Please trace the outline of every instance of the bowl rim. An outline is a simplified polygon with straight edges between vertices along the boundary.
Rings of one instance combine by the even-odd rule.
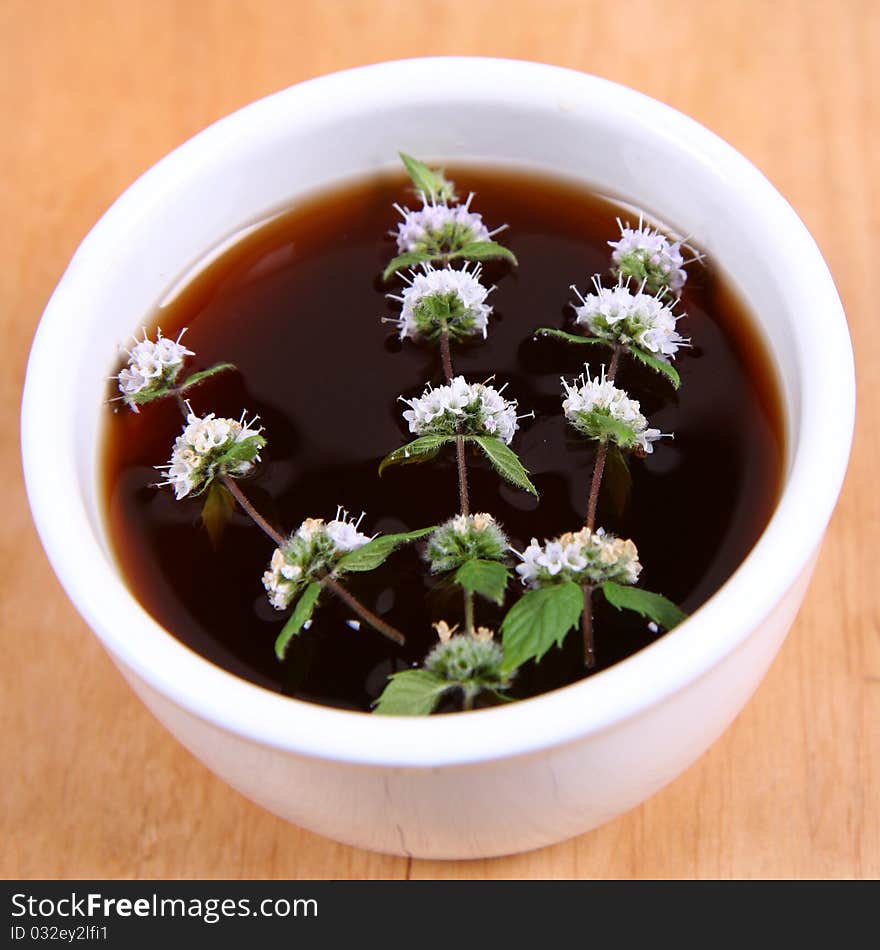
[[[152,689],[195,716],[243,738],[294,754],[359,765],[410,767],[456,766],[528,754],[608,730],[661,702],[711,670],[750,636],[805,571],[823,536],[845,474],[854,426],[855,388],[852,350],[844,312],[830,273],[812,237],[786,200],[746,158],[709,130],[673,108],[617,83],[570,69],[527,61],[474,57],[433,57],[376,63],[318,77],[260,99],[209,126],[154,165],[119,197],[82,242],[46,307],[32,345],[22,401],[21,438],[24,473],[31,510],[46,553],[69,598],[117,662]],[[804,323],[821,320],[822,335],[800,341],[800,378],[821,380],[820,368],[835,366],[834,384],[815,392],[801,384],[797,408],[798,440],[775,512],[754,547],[722,587],[684,623],[639,652],[590,678],[524,701],[460,715],[421,718],[375,716],[326,707],[282,696],[224,671],[176,640],[139,605],[90,528],[81,476],[60,484],[53,476],[60,462],[52,444],[37,436],[53,408],[51,389],[44,381],[56,378],[64,359],[63,328],[78,301],[100,277],[100,261],[121,223],[148,210],[168,181],[190,174],[200,158],[233,133],[298,107],[309,108],[342,90],[357,88],[359,98],[416,86],[441,65],[456,85],[479,77],[479,95],[525,96],[552,77],[554,88],[619,111],[624,118],[714,163],[729,185],[748,198],[750,213],[760,215],[779,258],[797,264],[794,280],[814,304]]]

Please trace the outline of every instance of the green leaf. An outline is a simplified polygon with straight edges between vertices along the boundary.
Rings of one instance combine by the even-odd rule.
[[[388,264],[382,275],[382,280],[387,281],[398,271],[404,268],[414,267],[421,263],[427,262],[435,259],[435,256],[430,253],[421,251],[411,251],[397,256]]]
[[[435,530],[435,525],[427,528],[420,529],[404,533],[382,535],[342,557],[336,564],[334,572],[338,574],[350,572],[363,572],[372,570],[382,565],[389,556],[398,548],[404,544],[428,535]]]
[[[289,641],[301,632],[304,625],[311,617],[321,591],[321,583],[312,581],[305,589],[298,599],[290,616],[276,639],[275,648],[276,655],[280,661],[284,659]]]
[[[455,200],[454,186],[452,182],[445,178],[441,171],[435,171],[420,161],[402,152],[398,152],[417,193],[421,193],[429,201],[448,201]]]
[[[557,338],[569,343],[582,344],[613,346],[612,342],[596,337],[588,337],[570,333],[561,330],[550,328],[539,328],[534,331],[534,336],[541,336]]]
[[[455,436],[448,436],[426,435],[422,436],[392,452],[380,463],[379,472],[380,477],[386,468],[392,465],[420,463],[435,457],[444,444],[454,441]]]
[[[454,581],[470,593],[477,593],[499,605],[503,602],[505,589],[509,578],[509,569],[501,562],[482,559],[471,559],[466,561],[459,567],[454,576]]]
[[[648,351],[634,345],[630,345],[627,350],[633,357],[656,372],[666,376],[676,390],[680,387],[680,377],[676,369],[668,362],[659,358]]]
[[[381,695],[375,703],[374,713],[382,715],[428,715],[433,711],[443,692],[457,685],[424,669],[412,669],[393,674]]]
[[[604,487],[610,499],[616,514],[621,515],[626,507],[632,487],[632,478],[626,458],[617,444],[609,441],[607,451]]]
[[[494,437],[478,436],[468,436],[467,439],[478,444],[494,468],[505,480],[538,498],[537,490],[528,477],[528,473],[514,452],[500,440]]]
[[[212,480],[209,486],[201,514],[201,521],[208,533],[212,544],[216,547],[236,505],[235,501],[230,493],[221,482]]]
[[[467,243],[449,255],[450,259],[461,258],[472,261],[481,261],[495,259],[504,259],[516,266],[518,262],[516,257],[510,250],[494,241],[479,241]]]
[[[688,617],[673,603],[661,595],[637,588],[608,581],[603,583],[601,589],[607,601],[618,609],[632,610],[647,618],[667,630],[671,629]]]
[[[189,376],[179,387],[179,391],[182,392],[196,385],[206,379],[223,371],[236,369],[235,365],[231,363],[225,362],[216,364],[209,368],[195,373]]]
[[[502,643],[504,653],[503,672],[509,672],[531,659],[539,661],[554,644],[560,646],[570,630],[577,627],[584,608],[584,591],[578,584],[570,581],[559,584],[532,590],[522,596],[507,613],[501,625]]]

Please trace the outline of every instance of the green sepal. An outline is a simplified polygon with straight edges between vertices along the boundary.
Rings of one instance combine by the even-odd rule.
[[[680,388],[680,376],[676,369],[668,362],[659,358],[648,351],[634,345],[631,345],[626,348],[634,358],[659,374],[664,375],[676,390]]]
[[[424,251],[411,251],[399,255],[392,259],[383,272],[382,278],[383,282],[387,282],[396,272],[402,269],[415,267],[422,263],[429,262],[440,257]]]
[[[615,444],[625,449],[631,449],[638,443],[633,428],[610,414],[607,410],[595,408],[587,412],[583,411],[576,413],[572,422],[574,426],[581,434],[590,439],[601,442]]]
[[[223,371],[236,369],[235,365],[228,362],[216,364],[210,368],[191,374],[178,388],[178,392],[182,393],[206,379]]]
[[[609,604],[618,609],[632,610],[656,623],[665,630],[671,629],[686,619],[687,615],[676,605],[661,595],[638,588],[607,581],[601,585],[602,592]]]
[[[342,574],[352,572],[364,572],[373,570],[382,565],[393,552],[402,545],[426,536],[435,530],[435,526],[408,532],[382,535],[373,539],[364,545],[344,555],[336,564],[334,568],[334,574]]]
[[[504,479],[515,486],[538,498],[538,491],[529,479],[528,473],[514,452],[502,441],[494,437],[482,436],[465,436],[467,440],[476,443],[482,450],[497,473]]]
[[[403,152],[398,152],[400,157],[417,193],[421,194],[427,202],[436,201],[455,201],[454,183],[444,177],[442,170],[436,171],[431,169],[427,165]]]
[[[388,454],[379,465],[379,475],[381,476],[386,468],[393,465],[421,463],[435,457],[443,445],[454,441],[455,436],[424,435]]]
[[[496,259],[504,259],[517,266],[518,262],[515,256],[509,249],[494,241],[475,241],[466,244],[449,254],[449,259],[462,259],[470,261],[482,261]]]
[[[630,254],[612,269],[612,274],[626,279],[624,283],[633,280],[640,284],[643,281],[647,281],[650,276],[646,263],[638,254]]]
[[[292,612],[277,638],[275,644],[275,652],[278,659],[283,660],[286,654],[288,644],[292,638],[300,633],[303,627],[312,615],[321,591],[321,583],[312,581],[305,589],[298,599]]]
[[[571,581],[531,590],[523,595],[510,609],[501,624],[502,644],[504,655],[502,671],[509,672],[531,659],[539,661],[553,645],[561,646],[569,631],[577,627],[584,608],[584,592],[581,586]]]
[[[231,494],[221,482],[212,480],[208,489],[201,513],[201,521],[207,532],[214,547],[218,545],[226,525],[237,505]]]
[[[455,572],[454,579],[456,583],[470,593],[476,593],[500,605],[503,601],[505,591],[509,577],[509,569],[501,562],[482,559],[471,559],[464,562]]]
[[[217,462],[217,468],[221,471],[227,462],[252,462],[261,449],[266,445],[266,439],[260,435],[256,434],[233,444],[222,456]]]
[[[428,715],[433,711],[442,695],[447,690],[457,685],[424,669],[411,669],[392,674],[382,693],[374,704],[374,713],[381,715]]]

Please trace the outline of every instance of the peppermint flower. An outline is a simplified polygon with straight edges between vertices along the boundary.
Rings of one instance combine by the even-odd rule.
[[[640,216],[638,229],[623,226],[618,218],[621,235],[620,240],[607,242],[613,248],[612,260],[619,274],[625,279],[634,278],[645,285],[645,289],[651,294],[661,294],[668,289],[675,297],[680,297],[687,277],[684,267],[685,262],[681,252],[681,241],[674,242],[658,231],[644,224]]]
[[[658,429],[648,427],[646,418],[641,414],[639,402],[629,397],[625,391],[616,387],[605,378],[604,366],[600,378],[590,378],[589,367],[585,367],[586,373],[571,385],[563,378],[562,383],[565,394],[563,408],[565,416],[578,431],[590,438],[603,442],[612,441],[622,448],[633,450],[640,454],[650,454],[653,450],[652,443],[665,435]]]
[[[614,288],[605,288],[594,278],[595,293],[582,296],[576,287],[572,287],[582,304],[575,307],[577,324],[584,326],[597,338],[627,346],[636,345],[668,363],[675,356],[679,348],[690,342],[676,331],[678,318],[659,297],[644,293],[642,289],[634,293],[622,281]]]
[[[262,580],[272,606],[279,610],[286,609],[295,597],[308,583],[320,579],[330,573],[341,557],[369,542],[372,538],[358,531],[364,513],[354,522],[346,511],[339,506],[335,519],[327,522],[320,518],[307,518],[282,546],[275,549],[272,555],[269,568],[263,575]]]
[[[484,302],[493,288],[486,288],[480,283],[481,267],[478,263],[470,272],[466,267],[459,270],[448,268],[436,269],[426,262],[423,273],[413,273],[401,295],[388,294],[389,298],[401,302],[401,312],[397,321],[400,339],[421,337],[434,342],[445,329],[452,340],[479,335],[486,337],[488,318],[493,308]]]
[[[508,688],[511,676],[502,674],[503,653],[491,630],[482,626],[472,634],[455,634],[456,628],[449,628],[445,621],[435,624],[440,640],[425,660],[424,668],[434,675],[450,681],[464,690],[466,696],[472,698],[483,689],[497,690]]]
[[[499,390],[484,384],[468,384],[462,376],[456,376],[450,384],[437,387],[428,386],[421,397],[401,400],[411,408],[403,412],[403,417],[408,424],[410,432],[420,435],[458,435],[491,436],[509,445],[518,427],[517,403],[502,396],[503,387]]]
[[[454,571],[468,560],[476,559],[502,561],[509,547],[509,540],[490,514],[480,513],[472,515],[459,515],[442,524],[429,536],[425,557],[433,573]]]
[[[398,205],[394,206],[403,219],[399,224],[396,236],[399,253],[419,252],[437,256],[457,251],[469,243],[487,241],[504,227],[490,232],[483,223],[481,214],[468,210],[474,194],[470,194],[464,204],[451,206],[444,202],[432,201],[425,203],[422,208],[414,211]]]
[[[587,584],[594,585],[610,581],[630,585],[637,582],[641,570],[636,547],[631,540],[619,538],[607,533],[601,528],[592,533],[586,527],[575,533],[566,533],[541,545],[535,538],[522,553],[516,552],[522,562],[515,568],[523,584],[535,588],[572,581],[581,585]]]
[[[184,327],[176,341],[162,336],[161,330],[157,328],[157,337],[155,342],[149,339],[145,330],[143,340],[137,341],[128,353],[129,358],[126,365],[116,377],[122,398],[133,411],[138,412],[138,405],[164,394],[175,382],[187,356],[193,356],[194,352],[189,350],[179,342],[185,331]]]
[[[190,409],[183,432],[176,438],[169,464],[157,467],[167,476],[161,485],[172,485],[177,501],[188,495],[201,493],[215,477],[222,474],[239,477],[249,474],[260,459],[260,451],[267,441],[260,435],[262,428],[255,428],[257,417],[246,423],[244,412],[238,421],[226,418],[216,418],[213,413],[203,417],[196,416]]]

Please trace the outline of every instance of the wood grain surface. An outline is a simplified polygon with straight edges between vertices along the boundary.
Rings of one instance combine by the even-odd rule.
[[[0,559],[0,744],[0,872],[4,877],[583,878],[879,877],[880,869],[880,620],[877,607],[880,443],[880,310],[873,285],[880,256],[880,0],[655,0],[571,0],[277,0],[0,0],[0,339],[7,356],[0,379],[5,499]],[[541,60],[588,71],[628,84],[681,109],[723,136],[761,168],[798,210],[826,255],[849,313],[859,373],[859,426],[849,474],[807,601],[776,663],[747,709],[705,757],[647,804],[591,834],[538,852],[490,861],[447,863],[396,859],[354,850],[285,824],[251,804],[214,777],[175,742],[130,692],[53,578],[32,526],[22,485],[16,433],[26,356],[40,313],[78,242],[119,192],[163,154],[214,120],[264,94],[325,72],[374,61],[427,54],[480,54]],[[815,385],[834,386],[833,367]]]

